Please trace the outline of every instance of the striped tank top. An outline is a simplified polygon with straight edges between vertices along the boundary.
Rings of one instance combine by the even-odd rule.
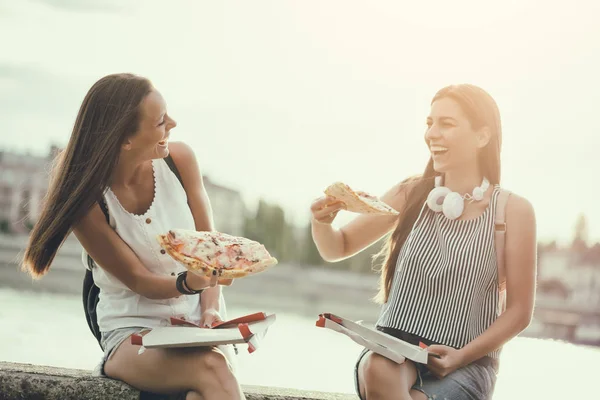
[[[489,205],[479,217],[468,220],[449,220],[441,213],[435,213],[424,204],[416,221],[399,254],[388,300],[383,306],[377,323],[378,327],[395,329],[415,335],[432,342],[456,348],[461,348],[483,333],[497,318],[498,292],[497,264],[494,237],[494,226],[496,203],[500,188],[495,186]],[[498,359],[500,348],[487,355]]]

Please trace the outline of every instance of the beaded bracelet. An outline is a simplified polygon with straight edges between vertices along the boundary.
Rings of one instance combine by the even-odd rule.
[[[188,295],[192,295],[201,293],[204,289],[196,290],[190,289],[186,282],[187,274],[188,271],[184,271],[180,273],[179,273],[177,278],[176,281],[176,287],[178,291],[182,294]]]

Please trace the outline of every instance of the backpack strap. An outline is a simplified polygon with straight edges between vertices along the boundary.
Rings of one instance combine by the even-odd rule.
[[[97,320],[97,313],[96,311],[99,300],[99,295],[100,289],[95,284],[92,270],[96,267],[96,263],[88,253],[87,255],[87,266],[83,280],[82,291],[83,308],[88,326],[90,330],[96,339],[100,347],[103,351],[101,332]],[[110,219],[107,206],[103,198],[98,199],[99,206],[105,217],[108,224],[110,224]]]
[[[183,187],[184,187],[182,178],[177,167],[174,162],[170,154],[164,159],[170,169],[174,174],[177,178],[182,186]]]
[[[498,288],[500,295],[499,310],[499,314],[505,310],[506,275],[505,262],[505,246],[506,226],[505,213],[508,200],[511,193],[508,191],[500,189],[497,199],[496,205],[495,220],[494,229],[495,227],[495,245],[497,258],[498,276]]]

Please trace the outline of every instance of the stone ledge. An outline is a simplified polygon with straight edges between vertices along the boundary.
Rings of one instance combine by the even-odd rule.
[[[122,382],[106,378],[91,377],[91,371],[24,364],[0,362],[0,400],[73,400],[77,399],[102,400],[120,399],[118,400],[135,400],[139,399],[139,391]],[[319,392],[312,392],[288,389],[244,385],[243,389],[248,400],[345,400],[356,399],[354,395]]]

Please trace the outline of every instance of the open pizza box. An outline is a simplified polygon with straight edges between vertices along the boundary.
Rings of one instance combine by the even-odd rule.
[[[274,323],[276,318],[275,314],[268,315],[262,312],[247,315],[217,324],[210,328],[202,328],[195,323],[177,318],[171,318],[171,326],[153,328],[150,332],[144,335],[132,335],[131,344],[143,346],[143,348],[167,348],[190,347],[218,346],[230,344],[248,344],[248,352],[253,353],[260,345],[270,326]]]
[[[319,314],[319,318],[316,323],[317,327],[327,328],[345,335],[358,344],[399,364],[403,363],[407,359],[420,363],[427,364],[428,358],[428,352],[425,346],[417,346],[387,334],[333,314],[327,313]]]

